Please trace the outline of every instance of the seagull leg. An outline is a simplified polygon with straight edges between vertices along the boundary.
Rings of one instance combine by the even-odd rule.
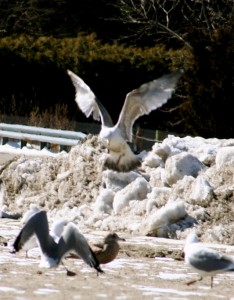
[[[211,276],[211,288],[213,288],[213,276]]]
[[[188,286],[193,284],[197,282],[202,280],[203,278],[201,275],[199,279],[190,281],[185,284],[188,285]]]
[[[67,272],[67,276],[76,276],[76,273],[72,271],[68,270],[68,269],[63,262],[60,263],[63,265]]]

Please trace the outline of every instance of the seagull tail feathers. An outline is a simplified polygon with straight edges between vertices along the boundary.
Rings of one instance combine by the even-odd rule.
[[[131,153],[131,155],[127,157],[123,155],[120,155],[118,159],[116,161],[116,158],[111,155],[106,156],[106,157],[103,164],[103,169],[107,168],[108,169],[119,172],[125,172],[123,173],[129,172],[141,166],[141,158]]]

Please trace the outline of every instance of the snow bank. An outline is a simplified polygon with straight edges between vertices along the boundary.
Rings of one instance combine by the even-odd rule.
[[[119,173],[109,170],[102,170],[102,156],[106,151],[99,143],[97,137],[91,135],[70,150],[70,154],[62,153],[56,156],[28,156],[23,153],[0,167],[0,210],[5,211],[24,214],[29,208],[33,204],[48,211],[51,220],[57,220],[61,218],[78,223],[82,230],[89,229],[123,231],[136,235],[141,234],[163,237],[184,238],[192,227],[196,226],[197,233],[202,233],[203,240],[234,244],[234,223],[233,219],[234,183],[234,139],[206,139],[199,137],[189,137],[181,138],[169,135],[162,143],[156,143],[148,153],[142,152],[143,164],[138,170],[127,173]]]

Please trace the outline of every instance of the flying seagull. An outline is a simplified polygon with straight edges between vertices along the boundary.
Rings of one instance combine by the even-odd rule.
[[[179,70],[161,77],[157,79],[144,84],[127,94],[117,123],[114,125],[109,114],[87,84],[79,77],[68,69],[68,73],[76,90],[75,100],[81,111],[88,117],[92,115],[95,120],[101,120],[102,125],[99,137],[107,148],[109,152],[104,162],[104,167],[120,172],[128,172],[141,165],[141,161],[140,157],[134,154],[127,143],[128,142],[132,142],[132,128],[135,121],[141,116],[149,113],[165,104],[172,95],[179,79],[183,73],[183,70]]]
[[[95,255],[89,246],[85,238],[78,230],[76,226],[72,222],[68,223],[63,232],[60,238],[56,244],[55,240],[49,233],[49,229],[47,215],[45,211],[39,211],[32,216],[24,226],[14,241],[13,246],[12,253],[18,252],[32,235],[36,235],[40,246],[41,252],[41,260],[40,267],[45,267],[49,268],[58,266],[60,264],[63,257],[67,252],[74,251],[78,255],[90,266],[96,269],[98,274],[103,272]]]
[[[211,276],[211,289],[213,286],[213,276],[216,274],[225,272],[230,271],[234,271],[234,257],[227,256],[212,249],[205,247],[205,244],[199,243],[197,235],[193,233],[188,235],[184,249],[185,261],[189,267],[196,271],[196,272],[200,274],[200,278],[199,279],[188,282],[187,285],[190,285],[198,281],[202,280],[204,276]]]

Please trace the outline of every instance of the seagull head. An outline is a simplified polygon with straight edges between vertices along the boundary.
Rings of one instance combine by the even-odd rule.
[[[112,232],[110,233],[105,237],[104,242],[107,243],[111,243],[121,241],[125,241],[125,239],[118,236],[116,233]]]
[[[184,248],[182,252],[182,257],[185,258],[186,253],[188,249],[189,249],[191,244],[198,243],[199,241],[199,240],[196,234],[195,233],[192,233],[188,234],[188,235],[186,239]]]

